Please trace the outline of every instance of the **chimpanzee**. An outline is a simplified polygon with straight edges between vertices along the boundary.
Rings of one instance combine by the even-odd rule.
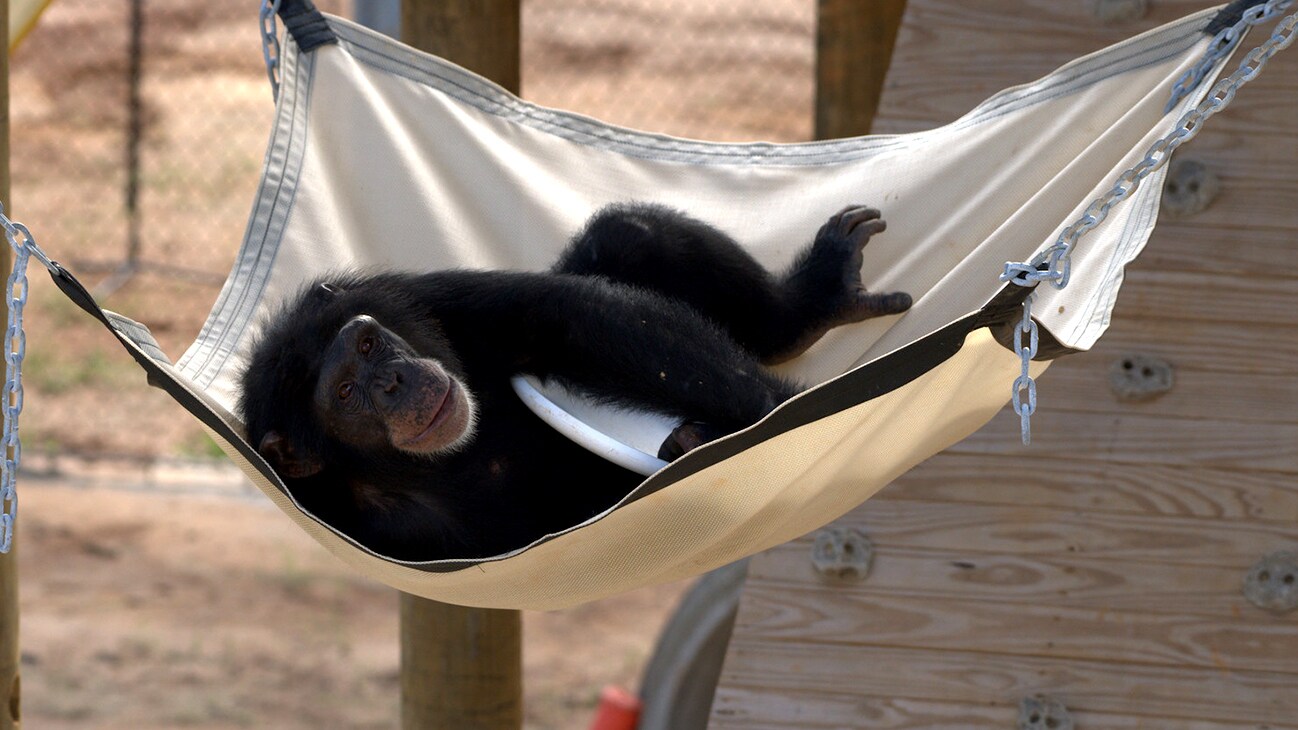
[[[415,561],[493,556],[523,547],[547,534],[574,526],[616,503],[640,478],[572,443],[525,409],[508,382],[520,372],[558,381],[602,401],[655,411],[683,420],[663,444],[660,456],[670,460],[707,441],[750,426],[800,389],[763,367],[801,353],[833,326],[904,311],[912,304],[907,293],[867,294],[861,283],[862,247],[886,226],[877,210],[855,205],[830,218],[782,276],[772,276],[723,232],[674,210],[650,204],[621,204],[600,210],[573,239],[551,271],[545,273],[457,270],[424,273],[340,273],[311,284],[272,318],[254,348],[243,378],[239,408],[249,437],[305,509],[366,547],[391,558]]]

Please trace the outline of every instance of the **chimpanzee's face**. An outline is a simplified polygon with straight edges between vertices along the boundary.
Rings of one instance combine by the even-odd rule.
[[[390,448],[416,455],[433,456],[455,450],[471,440],[475,418],[475,403],[467,387],[435,358],[420,355],[399,336],[368,315],[358,315],[344,324],[323,354],[320,375],[313,397],[314,410],[324,431],[335,440],[370,453],[379,453]]]

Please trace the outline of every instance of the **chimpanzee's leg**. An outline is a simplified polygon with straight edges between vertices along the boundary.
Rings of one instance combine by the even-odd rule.
[[[554,272],[599,276],[645,288],[684,301],[724,328],[742,346],[769,364],[800,354],[833,326],[906,310],[911,298],[904,293],[868,294],[860,282],[861,251],[871,235],[885,228],[877,210],[854,205],[830,219],[782,277],[773,276],[726,234],[705,223],[658,205],[631,204],[608,207],[594,216],[571,243],[554,267]]]

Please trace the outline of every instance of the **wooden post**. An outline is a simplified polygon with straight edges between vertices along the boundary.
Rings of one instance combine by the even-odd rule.
[[[401,24],[403,41],[458,64],[499,84],[517,94],[521,86],[521,0],[402,0]]]
[[[478,609],[444,604],[403,593],[400,599],[402,725],[406,730],[447,729],[516,730],[522,726],[521,612],[512,610]]]
[[[17,574],[16,553],[18,544],[15,539],[11,552],[0,556],[0,730],[16,730],[20,729],[19,636],[18,631]],[[9,166],[9,73],[8,53],[0,59],[0,197],[8,215],[13,216],[11,204]],[[6,280],[11,267],[12,257],[8,244],[0,244],[0,271]],[[0,28],[8,29],[9,1],[0,0]]]
[[[442,604],[407,594],[400,595],[402,722],[404,730],[452,729],[517,730],[523,726],[522,683],[521,614],[517,611],[467,608]],[[520,0],[402,0],[402,40],[473,70],[516,93],[520,87]]]
[[[818,0],[816,81],[817,85],[815,135],[817,139],[831,139],[868,134],[875,116],[906,0]]]

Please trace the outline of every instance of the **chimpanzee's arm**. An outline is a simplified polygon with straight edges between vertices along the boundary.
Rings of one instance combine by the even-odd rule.
[[[455,271],[421,276],[419,296],[462,357],[469,372],[508,363],[509,371],[556,378],[602,399],[710,423],[732,430],[749,426],[799,390],[792,384],[772,374],[722,330],[687,305],[654,293],[594,277],[553,274]]]

